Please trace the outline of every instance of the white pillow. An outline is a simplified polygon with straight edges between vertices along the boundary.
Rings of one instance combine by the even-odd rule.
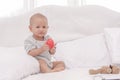
[[[39,65],[37,61],[32,57],[26,54],[23,47],[10,47],[12,48],[4,47],[0,47],[0,80],[20,80],[25,77],[31,74],[38,73],[39,71]]]
[[[111,54],[112,62],[114,64],[119,64],[120,62],[120,28],[105,28],[104,31],[106,40],[108,47],[109,50]]]
[[[105,41],[103,35],[104,34],[98,34],[96,35],[88,36],[86,37],[71,41],[58,43],[56,47],[58,48],[56,48],[56,52],[55,56],[56,60],[61,60],[65,62],[67,68],[71,68],[86,67],[97,67],[105,65],[109,65],[111,63],[110,60],[110,59],[107,48],[106,47]]]

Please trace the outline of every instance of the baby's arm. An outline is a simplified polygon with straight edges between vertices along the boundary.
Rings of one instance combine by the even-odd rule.
[[[45,44],[41,47],[40,48],[36,48],[29,50],[28,54],[30,54],[32,56],[36,56],[43,53],[45,51],[49,50],[49,46]]]

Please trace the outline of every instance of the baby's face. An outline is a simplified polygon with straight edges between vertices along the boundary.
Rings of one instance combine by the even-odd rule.
[[[34,19],[31,26],[30,25],[30,29],[33,34],[36,38],[43,38],[46,34],[48,30],[48,24],[46,19],[42,19],[38,18],[36,19]]]

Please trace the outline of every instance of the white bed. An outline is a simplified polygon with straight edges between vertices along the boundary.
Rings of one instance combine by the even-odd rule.
[[[94,80],[91,78],[93,77],[88,74],[88,69],[70,69],[72,70],[67,70],[60,72],[51,73],[45,74],[39,74],[27,77],[28,78],[22,79],[25,80],[59,80],[57,79],[62,80],[74,80],[72,79],[77,80]]]
[[[57,79],[62,80],[101,80],[105,78],[108,79],[120,79],[120,74],[101,74],[93,75],[89,75],[88,72],[89,69],[87,68],[81,68],[77,69],[73,69],[67,70],[60,72],[51,73],[43,74],[37,74],[30,76],[29,76],[26,78],[21,80],[59,80]]]
[[[99,75],[101,74],[95,75],[89,75],[88,70],[92,68],[100,68],[101,66],[113,64],[120,64],[120,49],[119,51],[120,45],[120,13],[111,10],[107,8],[101,6],[91,5],[79,7],[65,7],[61,6],[49,5],[50,6],[45,6],[37,8],[25,14],[7,18],[1,18],[0,21],[0,75],[0,80],[74,80],[94,80],[94,77],[96,77],[96,80],[101,80],[101,76],[105,78],[116,78],[120,77],[120,74],[110,75],[112,74],[106,75]],[[54,60],[61,60],[65,62],[66,66],[66,70],[60,72],[41,74],[43,73],[39,73],[39,65],[37,61],[32,57],[26,54],[25,50],[24,49],[24,39],[31,34],[28,28],[29,23],[29,19],[32,14],[36,13],[40,12],[46,16],[47,16],[49,23],[50,28],[49,29],[49,33],[58,44],[57,45],[56,54],[53,56]]]

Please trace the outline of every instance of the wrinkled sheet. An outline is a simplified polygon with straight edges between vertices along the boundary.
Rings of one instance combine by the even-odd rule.
[[[71,69],[69,70],[65,70],[60,72],[48,73],[41,73],[29,76],[21,80],[92,80],[92,76],[90,74],[89,76],[88,69]]]

